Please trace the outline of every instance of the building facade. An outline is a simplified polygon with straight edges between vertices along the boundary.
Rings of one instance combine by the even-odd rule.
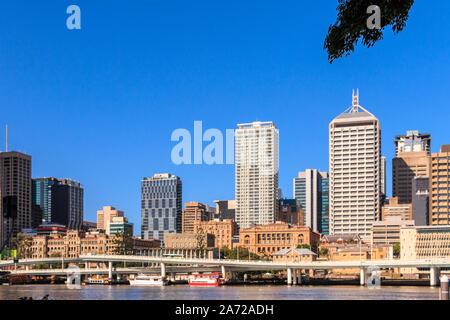
[[[69,230],[66,234],[56,233],[52,233],[45,235],[40,235],[33,237],[32,246],[30,252],[30,258],[40,259],[41,258],[53,257],[76,258],[81,255],[92,254],[116,254],[118,245],[114,236],[109,236],[102,232],[87,232],[76,230]],[[133,250],[143,251],[160,247],[160,241],[153,241],[137,239],[133,239]]]
[[[46,177],[42,178],[38,178],[32,179],[32,205],[39,207],[42,212],[42,219],[41,223],[44,222],[52,222],[52,187],[56,184],[58,180],[52,177]]]
[[[209,221],[196,221],[194,227],[194,233],[201,232],[211,234],[214,236],[214,248],[221,248],[226,247],[232,249],[232,240],[236,233],[236,224],[233,220],[229,219],[221,220],[216,219]]]
[[[128,219],[124,217],[113,217],[111,221],[109,223],[109,228],[108,226],[109,231],[108,235],[114,235],[119,234],[123,235],[126,234],[133,235],[133,223],[128,222]]]
[[[377,221],[373,223],[372,230],[372,235],[371,244],[388,244],[393,245],[400,242],[400,231],[401,227],[406,226],[414,226],[414,221],[410,220],[405,220],[399,217],[391,217],[386,220],[382,221]]]
[[[68,229],[73,230],[81,230],[82,228],[84,211],[84,192],[83,185],[77,181],[66,178],[58,179],[57,183],[52,186],[51,218],[51,222],[61,224],[67,226]]]
[[[270,256],[279,251],[285,249],[296,248],[300,245],[310,245],[312,251],[316,253],[320,240],[320,234],[313,231],[310,227],[304,226],[295,226],[280,222],[259,226],[255,226],[245,229],[241,229],[239,236],[239,247],[245,248],[254,254]]]
[[[332,121],[329,127],[330,202],[330,234],[357,233],[366,238],[370,238],[372,223],[380,219],[381,209],[381,128],[377,118],[359,105],[359,97],[358,92],[353,98],[352,106]]]
[[[236,202],[235,200],[213,200],[216,204],[216,213],[214,217],[216,219],[221,219],[223,220],[228,219],[235,220],[235,216]]]
[[[156,239],[164,241],[164,234],[182,232],[182,182],[180,178],[167,172],[166,174],[156,174],[152,177],[144,178],[141,182],[141,237],[144,239]]]
[[[430,178],[416,177],[412,181],[412,202],[413,218],[416,226],[425,226],[429,224],[429,196]]]
[[[209,233],[205,233],[202,240],[200,239],[198,234],[190,233],[175,233],[177,234],[171,233],[172,234],[166,233],[164,241],[164,249],[183,249],[200,250],[204,250],[214,248],[215,242],[214,235]]]
[[[440,225],[442,226],[405,226],[400,229],[400,255],[401,259],[409,260],[424,259],[429,259],[446,257],[450,257],[450,226]],[[417,268],[403,268],[400,270],[404,273],[416,273],[418,272]]]
[[[15,219],[4,217],[0,213],[0,239],[2,244],[9,238],[14,237],[23,229],[27,229],[31,228],[33,219],[32,214],[32,203],[31,156],[18,152],[0,152],[0,199],[9,196],[17,196],[17,215]],[[1,213],[3,213],[3,201],[0,201],[0,205],[2,208]]]
[[[240,229],[244,229],[254,225],[262,225],[274,222],[278,209],[278,170],[279,166],[278,157],[279,150],[278,148],[279,132],[273,122],[255,122],[244,124],[238,124],[238,128],[235,133],[235,188],[236,210],[236,221]]]
[[[431,157],[432,163],[430,185],[430,198],[429,205],[430,225],[450,225],[450,145],[443,145],[441,148],[440,153],[433,153]]]
[[[279,211],[276,220],[282,222],[294,225],[299,225],[304,226],[304,212],[302,208],[299,200],[293,199],[279,199]]]
[[[210,217],[207,211],[206,205],[198,202],[190,202],[185,204],[185,208],[182,212],[182,233],[194,233],[194,226],[196,222],[203,221],[208,221]]]
[[[299,172],[297,178],[294,178],[293,185],[293,190],[294,198],[299,201],[304,213],[304,225],[311,227],[315,232],[328,233],[329,229],[329,177],[327,172],[321,172],[316,169],[307,169],[303,172]]]
[[[391,198],[387,198],[383,207],[382,208],[382,220],[386,220],[393,217],[398,217],[404,220],[412,220],[413,216],[413,213],[412,204],[408,203],[400,204],[399,202],[399,198],[395,197]]]
[[[395,153],[397,157],[400,153],[411,152],[425,152],[430,154],[431,146],[431,134],[421,134],[416,130],[407,131],[406,135],[397,135],[394,140],[395,148]]]
[[[117,209],[111,206],[104,206],[102,209],[97,211],[97,229],[100,230],[104,230],[106,234],[110,235],[110,224],[113,220],[113,218],[118,217],[124,217],[124,212]]]
[[[393,196],[399,198],[399,203],[412,203],[412,182],[414,178],[419,177],[429,178],[430,172],[430,165],[431,167],[430,155],[425,151],[421,151],[419,152],[406,152],[400,153],[392,160],[393,172],[393,183],[392,188]]]

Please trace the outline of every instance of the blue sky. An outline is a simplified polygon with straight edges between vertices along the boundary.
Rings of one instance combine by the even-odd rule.
[[[0,3],[0,125],[10,127],[10,148],[33,156],[33,177],[49,176],[74,178],[85,186],[85,219],[95,221],[96,211],[104,205],[112,205],[124,211],[135,225],[135,234],[140,233],[140,179],[158,172],[172,172],[183,179],[183,202],[196,201],[212,204],[214,199],[234,199],[234,165],[173,165],[169,157],[174,143],[170,141],[171,132],[179,127],[193,131],[193,120],[202,120],[204,128],[234,129],[237,123],[273,120],[280,130],[280,184],[286,197],[292,197],[292,178],[307,167],[328,170],[328,123],[350,105],[352,88],[360,88],[360,104],[378,117],[382,125],[383,153],[388,158],[388,193],[391,193],[391,160],[394,154],[393,137],[410,129],[432,133],[432,150],[437,152],[441,144],[449,143],[450,37],[448,33],[449,1],[416,1],[405,30],[396,36],[388,29],[383,40],[370,49],[359,46],[353,54],[330,65],[323,49],[323,42],[329,26],[335,21],[337,0],[303,1],[194,1],[34,1],[14,0]],[[67,30],[66,25],[66,9],[72,3],[81,7],[82,30]],[[2,128],[0,149],[4,150],[4,134]]]

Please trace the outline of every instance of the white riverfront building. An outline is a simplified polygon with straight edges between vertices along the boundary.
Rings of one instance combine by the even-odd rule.
[[[362,238],[370,239],[372,224],[379,219],[381,208],[381,130],[379,121],[375,116],[359,105],[359,93],[353,95],[352,106],[333,120],[329,126],[329,157],[330,189],[330,234],[358,233]]]
[[[256,225],[263,225],[274,222],[278,209],[278,181],[279,159],[279,132],[273,122],[252,122],[254,123],[238,124],[238,128],[235,133],[235,189],[236,211],[236,221],[240,229],[244,229]]]

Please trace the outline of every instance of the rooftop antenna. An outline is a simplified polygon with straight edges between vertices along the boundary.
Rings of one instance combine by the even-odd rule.
[[[6,125],[6,152],[8,152],[8,125]]]
[[[355,96],[355,92],[354,89],[353,88],[352,95],[352,106],[350,112],[350,113],[359,112],[359,107],[360,109],[359,102],[359,89],[357,89],[356,94]]]

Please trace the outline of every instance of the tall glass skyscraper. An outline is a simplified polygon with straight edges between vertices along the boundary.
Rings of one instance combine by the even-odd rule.
[[[327,172],[321,172],[316,169],[307,169],[303,172],[299,172],[298,177],[293,180],[293,197],[300,202],[300,205],[304,212],[304,225],[311,227],[314,231],[328,234],[329,230],[329,180]]]
[[[141,180],[141,237],[144,239],[156,239],[164,241],[164,234],[169,233],[180,233],[182,228],[182,182],[180,178],[168,173],[163,174],[156,174],[152,177],[148,177]]]
[[[52,186],[56,184],[58,180],[52,177],[46,177],[40,178],[32,179],[32,203],[33,207],[39,207],[42,213],[42,222],[52,222],[51,216],[51,212],[52,194],[51,189],[52,191]]]

